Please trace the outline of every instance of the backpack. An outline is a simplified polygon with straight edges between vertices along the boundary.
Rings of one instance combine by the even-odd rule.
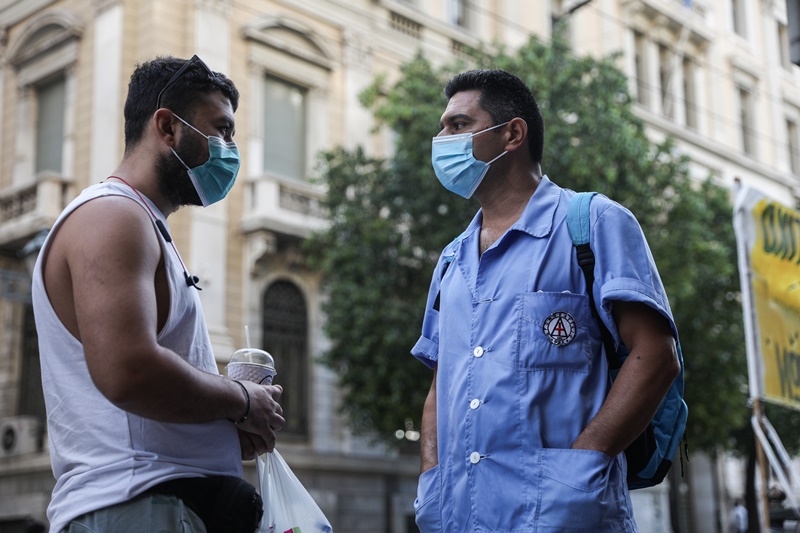
[[[625,451],[628,467],[627,486],[632,490],[653,486],[661,483],[669,470],[682,440],[686,448],[685,430],[688,413],[688,409],[683,399],[684,386],[683,373],[683,358],[680,344],[678,340],[677,351],[681,369],[679,375],[672,384],[647,429],[628,446]],[[567,218],[568,229],[577,253],[577,261],[585,276],[591,311],[599,325],[609,365],[612,382],[628,355],[628,350],[621,345],[615,350],[612,336],[600,318],[596,308],[593,293],[595,259],[590,244],[590,205],[595,192],[577,193],[569,203]],[[681,449],[681,466],[683,458],[683,449]]]

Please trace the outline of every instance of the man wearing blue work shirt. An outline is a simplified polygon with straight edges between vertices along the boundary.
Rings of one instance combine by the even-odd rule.
[[[576,261],[565,218],[572,192],[542,176],[543,121],[532,93],[518,77],[498,69],[463,72],[449,81],[444,91],[449,101],[441,118],[441,131],[433,141],[432,160],[437,177],[447,189],[468,199],[474,194],[482,207],[466,230],[444,249],[433,275],[420,338],[411,353],[435,370],[422,421],[422,470],[415,509],[421,532],[636,532],[627,485],[625,456],[622,452],[647,426],[680,369],[676,348],[676,329],[662,283],[640,226],[629,210],[598,194],[591,204],[591,239],[596,259],[594,293],[599,315],[615,340],[631,350],[612,387],[599,326],[591,311],[584,275]]]

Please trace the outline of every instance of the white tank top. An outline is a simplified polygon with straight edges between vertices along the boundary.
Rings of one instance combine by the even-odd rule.
[[[56,482],[47,514],[53,532],[60,532],[70,520],[85,513],[128,500],[152,486],[168,479],[209,475],[243,475],[236,426],[224,420],[201,424],[180,424],[159,422],[134,415],[118,408],[108,401],[95,386],[89,375],[81,343],[63,326],[51,305],[44,287],[41,261],[48,251],[49,238],[44,243],[34,270],[32,294],[39,344],[51,463]],[[177,353],[193,366],[209,373],[218,374],[197,290],[187,285],[177,255],[159,234],[154,225],[154,238],[159,240],[167,272],[170,296],[169,316],[157,339],[160,345]],[[108,182],[86,188],[61,214],[50,232],[51,236],[67,216],[83,203],[102,196],[115,195],[129,197],[146,209],[140,198],[127,185]],[[165,223],[163,215],[150,200],[144,199],[155,214]]]

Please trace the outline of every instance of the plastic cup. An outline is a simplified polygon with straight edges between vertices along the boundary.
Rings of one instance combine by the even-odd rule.
[[[237,351],[233,354],[230,361],[226,367],[227,376],[232,379],[252,381],[264,385],[272,384],[273,379],[276,374],[274,359],[268,352],[253,348],[245,348]]]

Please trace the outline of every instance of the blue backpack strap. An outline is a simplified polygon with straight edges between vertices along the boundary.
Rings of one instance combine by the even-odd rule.
[[[677,348],[681,364],[681,374],[670,388],[653,420],[644,432],[640,435],[627,447],[625,451],[628,463],[627,483],[631,490],[656,485],[662,481],[671,467],[674,456],[679,451],[683,466],[683,452],[686,447],[685,430],[688,410],[683,398],[683,358],[679,342]],[[590,235],[591,231],[590,209],[591,201],[596,193],[577,193],[571,200],[568,208],[567,221],[568,229],[575,248],[577,261],[585,276],[591,311],[599,325],[613,379],[616,370],[620,368],[627,351],[621,346],[619,351],[615,350],[612,336],[600,318],[594,301],[593,290],[595,258],[590,246]],[[684,444],[684,449],[680,449],[681,440]]]
[[[590,207],[592,199],[598,193],[594,192],[583,192],[581,193],[576,193],[570,202],[567,215],[567,223],[570,235],[575,246],[589,244],[590,240]]]
[[[618,370],[622,365],[622,361],[615,348],[613,337],[601,319],[597,310],[593,293],[595,257],[590,246],[590,237],[591,229],[590,210],[591,202],[596,192],[575,193],[568,206],[567,221],[568,228],[571,238],[576,249],[576,257],[578,265],[584,273],[592,316],[596,319],[601,331],[601,335],[610,367],[612,371]]]

